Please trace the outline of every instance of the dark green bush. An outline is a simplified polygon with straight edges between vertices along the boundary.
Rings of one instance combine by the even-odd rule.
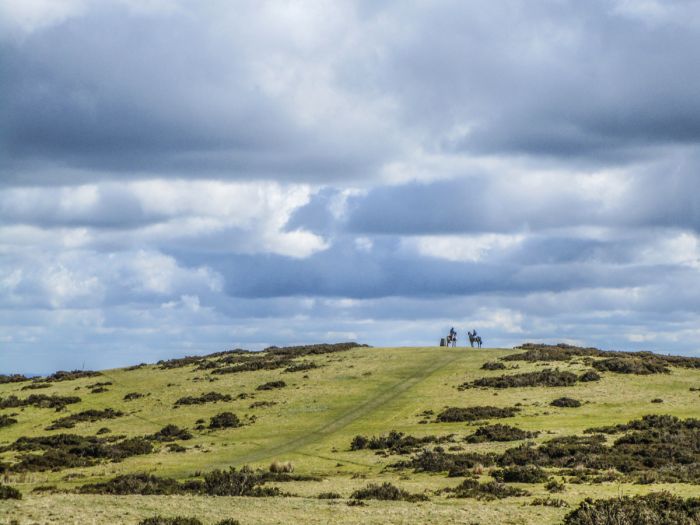
[[[501,442],[514,441],[532,438],[537,436],[540,432],[528,432],[515,427],[501,424],[494,424],[480,427],[471,435],[464,439],[470,443],[493,442]]]
[[[508,497],[517,497],[529,495],[529,492],[494,481],[481,484],[476,480],[472,479],[466,479],[459,485],[452,489],[445,490],[452,493],[455,498],[474,498],[482,500],[487,500],[502,499]]]
[[[555,387],[572,386],[578,379],[576,375],[570,372],[550,369],[525,373],[480,378],[469,383],[463,384],[458,388],[463,389],[475,387],[507,388],[520,387]]]
[[[579,407],[583,404],[580,401],[569,397],[561,397],[554,400],[550,403],[551,406],[573,408]]]
[[[192,438],[192,434],[185,429],[182,429],[173,424],[168,424],[157,432],[149,437],[149,439],[162,442],[169,442],[177,440],[188,440]]]
[[[46,427],[46,430],[55,430],[61,428],[74,428],[77,423],[82,422],[93,422],[106,419],[112,419],[123,416],[123,412],[109,408],[108,407],[107,409],[101,410],[92,409],[80,412],[55,420],[50,426]]]
[[[138,525],[203,525],[199,519],[191,517],[183,517],[179,516],[175,517],[169,517],[155,516],[140,521]]]
[[[420,494],[413,494],[397,487],[388,482],[386,482],[381,485],[371,483],[365,487],[352,493],[351,498],[357,500],[364,500],[368,499],[396,501],[402,500],[411,502],[424,501],[428,500],[427,496]]]
[[[177,400],[175,404],[176,406],[185,405],[191,405],[208,403],[212,402],[225,401],[225,402],[232,401],[232,397],[227,394],[223,394],[216,392],[212,391],[201,395],[197,397],[191,396],[186,396],[181,398]]]
[[[18,500],[22,499],[22,495],[19,490],[11,486],[0,483],[0,500],[16,499]]]
[[[230,412],[223,412],[212,417],[210,421],[209,428],[213,429],[224,428],[234,428],[242,426],[240,419],[234,414]]]
[[[546,472],[539,467],[532,465],[527,465],[523,466],[517,465],[516,466],[508,467],[495,471],[492,475],[497,481],[511,483],[541,483],[548,480]]]
[[[506,369],[506,366],[502,363],[495,361],[491,361],[484,363],[481,367],[481,369],[486,370],[502,370]]]
[[[459,422],[472,421],[495,418],[503,418],[512,417],[521,410],[516,407],[511,407],[501,408],[490,406],[476,406],[472,407],[448,407],[436,416],[437,422]]]
[[[684,499],[667,492],[662,492],[640,496],[593,500],[589,498],[584,501],[574,510],[565,516],[563,524],[568,525],[697,525],[700,521],[700,498],[694,498]]]
[[[661,363],[652,360],[629,357],[613,357],[594,362],[592,366],[600,371],[608,371],[618,373],[627,374],[646,375],[662,373],[670,373],[668,367]]]
[[[287,386],[285,382],[283,381],[271,381],[260,385],[255,389],[259,391],[260,391],[277,389],[282,388]]]

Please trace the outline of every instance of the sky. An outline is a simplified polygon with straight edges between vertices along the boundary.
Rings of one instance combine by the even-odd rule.
[[[434,345],[453,325],[461,335],[476,328],[487,346],[512,346],[528,341],[565,342],[617,349],[700,355],[700,2],[692,0],[364,1],[6,0],[0,3],[0,372],[46,373],[58,369],[113,367],[233,348],[352,340],[376,346]]]

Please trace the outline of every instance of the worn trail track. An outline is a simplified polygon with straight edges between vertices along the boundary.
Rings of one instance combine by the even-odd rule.
[[[397,382],[373,396],[365,402],[345,412],[322,426],[283,443],[249,453],[234,460],[235,465],[240,465],[257,462],[265,459],[300,451],[304,447],[320,441],[341,430],[357,420],[367,416],[379,408],[394,400],[437,371],[453,363],[463,355],[458,352],[451,352],[437,357],[430,366],[420,369],[412,375],[402,380]]]

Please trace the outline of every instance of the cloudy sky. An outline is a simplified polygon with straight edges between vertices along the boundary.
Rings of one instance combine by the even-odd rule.
[[[353,340],[376,345],[432,345],[450,327],[479,330],[488,346],[513,345],[527,340],[576,342],[603,347],[700,355],[700,4],[694,0],[370,1],[6,0],[0,8],[0,371],[45,372],[59,368],[102,368],[239,346],[254,349],[274,344]]]

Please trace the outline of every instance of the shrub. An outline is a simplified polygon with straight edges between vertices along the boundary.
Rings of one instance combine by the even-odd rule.
[[[437,447],[433,450],[423,450],[408,461],[400,462],[394,465],[396,468],[412,468],[417,472],[448,472],[449,477],[462,476],[467,475],[471,470],[478,466],[489,466],[494,464],[497,458],[494,454],[462,453],[453,454],[445,452],[441,447]]]
[[[577,356],[596,356],[605,355],[605,352],[594,348],[586,348],[578,347],[566,344],[550,345],[527,343],[515,349],[522,349],[526,352],[508,355],[501,359],[508,361],[527,361],[531,362],[542,361],[546,362],[557,361],[567,361]]]
[[[89,377],[101,376],[102,374],[99,372],[94,371],[76,370],[71,371],[58,371],[44,378],[38,380],[36,381],[53,382],[59,382],[79,379]]]
[[[59,410],[70,404],[74,404],[80,402],[81,398],[74,396],[60,396],[55,394],[50,396],[43,394],[33,394],[24,399],[11,395],[6,398],[0,398],[0,409],[9,408],[16,408],[29,406],[33,406],[39,408],[53,408]]]
[[[413,451],[427,443],[443,442],[452,439],[452,434],[446,436],[438,437],[432,435],[419,438],[392,430],[388,434],[369,438],[359,435],[355,436],[352,441],[350,446],[351,450],[358,450],[366,448],[373,450],[384,450],[388,449],[397,454],[405,454]]]
[[[546,497],[544,498],[534,498],[531,503],[532,506],[543,506],[554,507],[558,508],[569,507],[568,503],[562,499],[556,498]]]
[[[314,369],[319,367],[316,363],[312,362],[302,362],[300,363],[294,363],[289,366],[285,368],[283,372],[288,373],[303,371]]]
[[[321,493],[316,497],[319,499],[340,499],[341,495],[335,492],[323,492],[325,493]]]
[[[460,385],[460,389],[464,389],[474,387],[491,387],[500,389],[504,388],[519,387],[553,387],[572,386],[578,379],[576,375],[570,372],[550,369],[546,369],[540,371],[525,373],[480,378],[474,381]]]
[[[260,385],[255,389],[259,391],[260,391],[277,389],[282,388],[287,386],[285,382],[283,381],[271,381]]]
[[[594,362],[592,366],[600,371],[608,371],[625,374],[647,375],[661,373],[670,373],[668,367],[658,362],[649,360],[632,357],[612,357]]]
[[[589,498],[583,501],[577,508],[566,515],[563,524],[568,525],[604,525],[608,524],[635,525],[695,525],[700,522],[700,498],[694,498],[684,499],[667,492],[661,492],[640,496],[593,500]]]
[[[46,430],[55,430],[61,428],[73,428],[79,422],[93,422],[105,419],[112,419],[123,416],[123,412],[108,408],[103,410],[99,410],[91,409],[60,418],[54,421],[50,426],[46,427]]]
[[[175,406],[186,405],[191,405],[208,403],[213,402],[223,401],[227,402],[232,401],[232,397],[227,394],[223,394],[216,392],[212,391],[201,395],[197,397],[191,396],[186,396],[179,399],[175,402]]]
[[[581,382],[592,382],[601,380],[601,376],[594,370],[588,370],[579,376],[578,380]]]
[[[139,393],[135,392],[131,392],[126,394],[123,399],[125,401],[130,401],[144,397],[144,394]]]
[[[137,494],[140,495],[162,495],[177,494],[182,492],[182,487],[176,480],[143,473],[136,473],[117,476],[111,480],[104,482],[83,485],[79,489],[79,493],[90,494],[131,495]]]
[[[411,502],[424,501],[428,500],[427,496],[420,494],[412,494],[389,483],[390,482],[386,482],[381,485],[371,483],[365,487],[352,493],[351,498],[357,500],[364,500],[368,499],[396,501],[402,500]]]
[[[251,409],[275,406],[277,403],[273,401],[257,401],[252,403],[249,407]]]
[[[476,480],[472,479],[465,479],[461,484],[454,488],[445,491],[453,493],[453,497],[460,498],[474,498],[482,500],[487,500],[502,499],[508,497],[516,497],[530,495],[527,491],[500,483],[494,481],[481,484]]]
[[[479,427],[472,435],[467,437],[465,440],[470,443],[493,442],[501,442],[514,441],[536,437],[540,432],[528,432],[515,427],[499,424],[495,424]]]
[[[203,525],[199,519],[191,517],[169,517],[156,516],[139,521],[139,525]]]
[[[192,438],[192,434],[185,429],[182,429],[173,424],[169,424],[148,438],[150,439],[162,442],[168,442],[178,440],[188,440]]]
[[[503,363],[494,361],[490,361],[485,363],[481,366],[481,369],[486,370],[502,370],[506,369],[506,367]]]
[[[16,499],[18,500],[22,499],[22,495],[19,490],[11,486],[0,483],[0,500]]]
[[[220,428],[234,428],[242,426],[240,419],[236,415],[231,412],[223,412],[214,416],[210,420],[209,428],[213,429]]]
[[[270,487],[260,487],[265,481],[264,477],[259,472],[255,472],[248,467],[244,467],[237,471],[234,467],[230,467],[228,471],[216,470],[209,473],[204,476],[203,490],[205,494],[215,496],[252,496],[256,497],[267,496],[275,496],[280,495],[279,489]]]
[[[548,479],[548,475],[539,467],[532,465],[521,466],[518,465],[509,467],[493,472],[493,478],[501,482],[516,483],[540,483],[545,481]]]
[[[553,493],[559,493],[565,491],[566,485],[562,482],[558,481],[554,479],[552,479],[545,484],[545,488],[548,492]]]
[[[554,400],[550,403],[551,406],[560,407],[565,407],[572,408],[579,407],[583,404],[578,400],[567,397],[561,397]]]
[[[490,406],[475,406],[473,407],[448,407],[435,417],[438,422],[456,422],[473,421],[485,419],[513,417],[520,409],[516,407],[511,407],[501,408]]]
[[[221,520],[214,525],[240,525],[240,522],[231,518],[227,518],[222,520]]]
[[[6,415],[0,415],[0,428],[9,426],[17,423],[17,419],[11,417]]]
[[[4,374],[0,374],[0,384],[5,384],[9,383],[22,382],[28,381],[31,379],[21,374],[10,374],[8,375]]]
[[[270,472],[278,474],[281,473],[290,473],[294,472],[294,467],[291,461],[281,462],[275,460],[270,464],[269,469]]]
[[[656,403],[654,404],[663,403],[663,399],[659,398],[655,398],[651,400],[651,403]]]

